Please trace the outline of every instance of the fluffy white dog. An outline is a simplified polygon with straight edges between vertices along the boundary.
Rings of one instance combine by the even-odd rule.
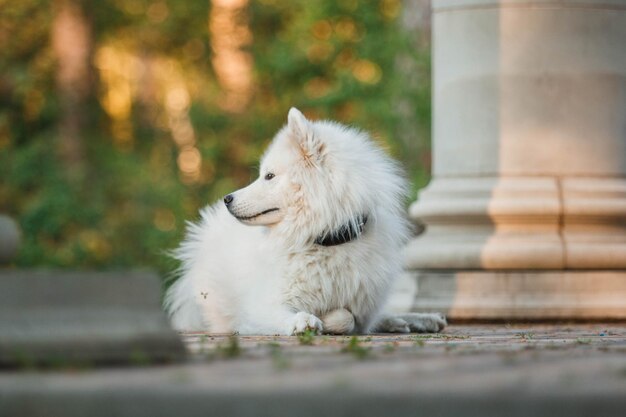
[[[393,281],[402,271],[401,249],[408,239],[409,227],[405,219],[403,202],[408,189],[397,165],[362,132],[328,121],[309,121],[297,109],[291,108],[287,125],[276,135],[262,159],[259,178],[248,186],[225,197],[223,202],[204,209],[199,223],[189,225],[187,236],[175,254],[182,264],[180,277],[166,293],[165,305],[174,327],[180,330],[203,330],[217,333],[236,332],[243,334],[297,334],[309,329],[331,333],[438,331],[445,325],[445,318],[438,314],[407,314],[400,316],[379,315]]]

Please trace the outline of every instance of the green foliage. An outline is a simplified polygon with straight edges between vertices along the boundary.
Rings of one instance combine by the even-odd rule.
[[[237,335],[230,335],[226,344],[219,344],[216,349],[217,355],[222,358],[231,359],[241,356],[243,352],[241,347],[239,343],[239,339]]]
[[[303,332],[298,334],[297,336],[300,344],[303,345],[313,345],[314,341],[316,337],[317,333],[315,329],[307,329]]]
[[[170,0],[110,0],[82,3],[92,31],[93,65],[90,77],[92,88],[81,109],[88,124],[81,130],[85,171],[76,176],[60,155],[59,125],[65,114],[56,82],[58,67],[51,39],[56,3],[39,0],[0,0],[0,137],[0,211],[18,219],[23,232],[23,243],[15,264],[20,267],[43,266],[101,268],[153,267],[165,275],[176,266],[165,253],[176,246],[184,232],[184,220],[197,218],[198,209],[253,179],[255,164],[268,141],[284,122],[288,108],[295,105],[312,117],[338,120],[366,129],[406,167],[416,189],[428,181],[430,115],[429,52],[427,44],[416,41],[414,34],[400,28],[401,2],[392,0],[252,1],[240,18],[248,22],[251,38],[246,48],[252,58],[254,91],[250,102],[241,113],[223,109],[221,86],[213,66],[212,38],[207,23],[211,9],[209,1],[185,2]],[[183,147],[173,139],[172,115],[167,111],[167,93],[180,83],[190,95],[185,114],[195,136],[193,145],[201,159],[201,171],[193,181],[183,175],[179,165]],[[112,109],[106,94],[127,92],[128,110]]]
[[[287,356],[284,353],[280,344],[275,342],[273,342],[268,344],[270,355],[273,365],[276,370],[285,370],[291,367],[291,362]]]
[[[352,354],[356,358],[360,360],[366,359],[370,356],[371,352],[371,348],[361,345],[361,342],[357,336],[352,336],[349,341],[347,345],[343,348],[342,347],[342,352]]]
[[[534,333],[530,332],[522,332],[524,333],[520,333],[516,334],[516,336],[525,341],[529,341],[534,339]]]

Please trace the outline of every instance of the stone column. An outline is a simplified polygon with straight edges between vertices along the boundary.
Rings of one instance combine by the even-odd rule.
[[[426,231],[406,247],[407,267],[418,275],[418,292],[414,310],[442,310],[454,318],[626,318],[626,0],[433,0],[433,179],[410,208],[411,217],[426,224]]]

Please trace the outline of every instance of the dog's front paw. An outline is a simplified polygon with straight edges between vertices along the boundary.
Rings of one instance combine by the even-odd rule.
[[[313,331],[317,334],[321,333],[323,328],[323,324],[321,320],[314,315],[304,312],[298,312],[290,319],[288,324],[287,333],[291,335],[297,335],[305,333],[307,331]]]
[[[439,313],[410,313],[399,316],[407,322],[411,332],[426,333],[435,333],[441,331],[447,325],[447,321],[444,315]]]

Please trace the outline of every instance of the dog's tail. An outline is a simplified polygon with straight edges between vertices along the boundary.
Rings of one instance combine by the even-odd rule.
[[[181,277],[170,287],[166,293],[164,301],[164,307],[173,328],[178,331],[184,331],[203,330],[205,327],[202,322],[201,318],[202,316],[200,311],[192,296],[191,280]]]
[[[323,327],[323,332],[329,334],[349,334],[353,332],[355,328],[355,320],[353,314],[349,311],[343,308],[342,308],[331,311],[322,317]]]

